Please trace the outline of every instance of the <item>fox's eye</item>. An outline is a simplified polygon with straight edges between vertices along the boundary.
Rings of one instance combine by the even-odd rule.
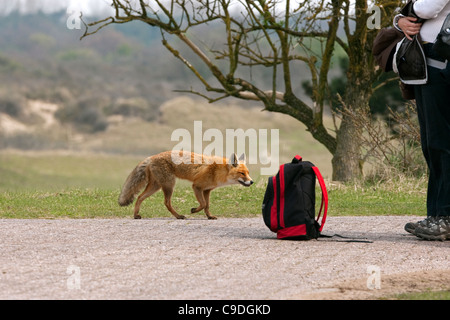
[[[241,172],[239,173],[243,176],[245,176],[245,173]]]

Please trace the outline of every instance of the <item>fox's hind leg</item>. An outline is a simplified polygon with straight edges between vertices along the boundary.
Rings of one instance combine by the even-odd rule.
[[[176,180],[175,176],[169,172],[166,171],[169,169],[159,169],[155,167],[152,172],[153,177],[161,187],[164,194],[164,203],[166,207],[172,214],[174,216],[178,219],[185,219],[185,216],[178,214],[172,206],[171,201],[171,197],[175,188]]]
[[[168,186],[168,185],[161,186],[164,194],[165,199],[164,202],[167,209],[178,219],[185,219],[185,216],[181,215],[178,214],[172,206],[171,203],[171,197],[173,193],[175,183],[174,181],[173,185]]]
[[[147,185],[145,189],[139,196],[136,202],[134,210],[134,218],[137,219],[141,219],[141,216],[137,213],[139,213],[141,203],[147,198],[149,197],[160,189],[161,187],[158,183],[154,181],[150,181]]]

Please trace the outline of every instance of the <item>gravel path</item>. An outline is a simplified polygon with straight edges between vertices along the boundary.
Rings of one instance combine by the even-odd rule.
[[[450,288],[450,242],[428,242],[407,234],[403,229],[405,222],[421,220],[421,217],[328,217],[323,234],[338,234],[366,242],[353,242],[337,237],[308,241],[295,241],[277,240],[274,234],[267,229],[261,218],[224,218],[216,220],[190,219],[185,220],[165,219],[150,219],[22,220],[6,219],[0,220],[0,299],[317,299],[364,299],[405,291]],[[370,277],[369,284],[378,288],[370,290],[367,284]],[[369,276],[370,268],[376,271]]]

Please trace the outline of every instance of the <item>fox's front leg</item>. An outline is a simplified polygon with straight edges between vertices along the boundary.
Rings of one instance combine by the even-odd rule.
[[[204,210],[206,215],[207,215],[208,219],[217,219],[217,217],[211,215],[209,211],[210,191],[211,193],[212,189],[208,189],[210,190],[205,190],[204,189],[203,194],[205,201],[205,206]]]
[[[209,203],[210,193],[212,189],[207,190],[203,190],[200,188],[193,186],[194,192],[197,199],[200,205],[199,207],[191,209],[191,213],[195,213],[201,211],[203,208],[205,211],[206,216],[207,214],[208,219],[217,219],[216,217],[211,215],[209,211]]]

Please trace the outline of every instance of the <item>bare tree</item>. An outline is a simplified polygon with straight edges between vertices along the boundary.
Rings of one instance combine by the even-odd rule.
[[[260,101],[264,106],[264,110],[286,114],[302,122],[317,141],[325,146],[333,156],[333,179],[343,181],[351,180],[360,177],[362,171],[361,142],[361,130],[344,113],[333,129],[324,126],[324,109],[328,94],[328,75],[333,54],[337,45],[342,47],[349,59],[349,69],[347,75],[347,89],[342,98],[349,111],[367,110],[373,82],[378,75],[371,53],[371,47],[376,31],[367,27],[367,20],[371,13],[367,13],[368,1],[333,0],[329,1],[225,0],[111,0],[115,14],[99,21],[85,23],[86,29],[83,37],[91,35],[111,24],[138,21],[160,29],[163,45],[192,71],[202,84],[206,92],[187,90],[213,102],[228,97]],[[218,23],[223,29],[223,46],[217,49],[204,47],[195,33],[202,27]],[[306,64],[311,81],[312,101],[300,98],[293,82],[293,75],[298,69],[299,64]],[[240,70],[249,67],[271,68],[271,87],[263,88]],[[387,21],[394,7],[401,1],[377,1],[382,8],[382,15]],[[187,59],[187,51],[200,59]],[[344,30],[345,37],[338,37],[338,29]],[[180,49],[176,46],[175,39],[185,45]],[[311,43],[315,43],[316,49],[311,48]],[[205,73],[205,65],[209,74]]]

